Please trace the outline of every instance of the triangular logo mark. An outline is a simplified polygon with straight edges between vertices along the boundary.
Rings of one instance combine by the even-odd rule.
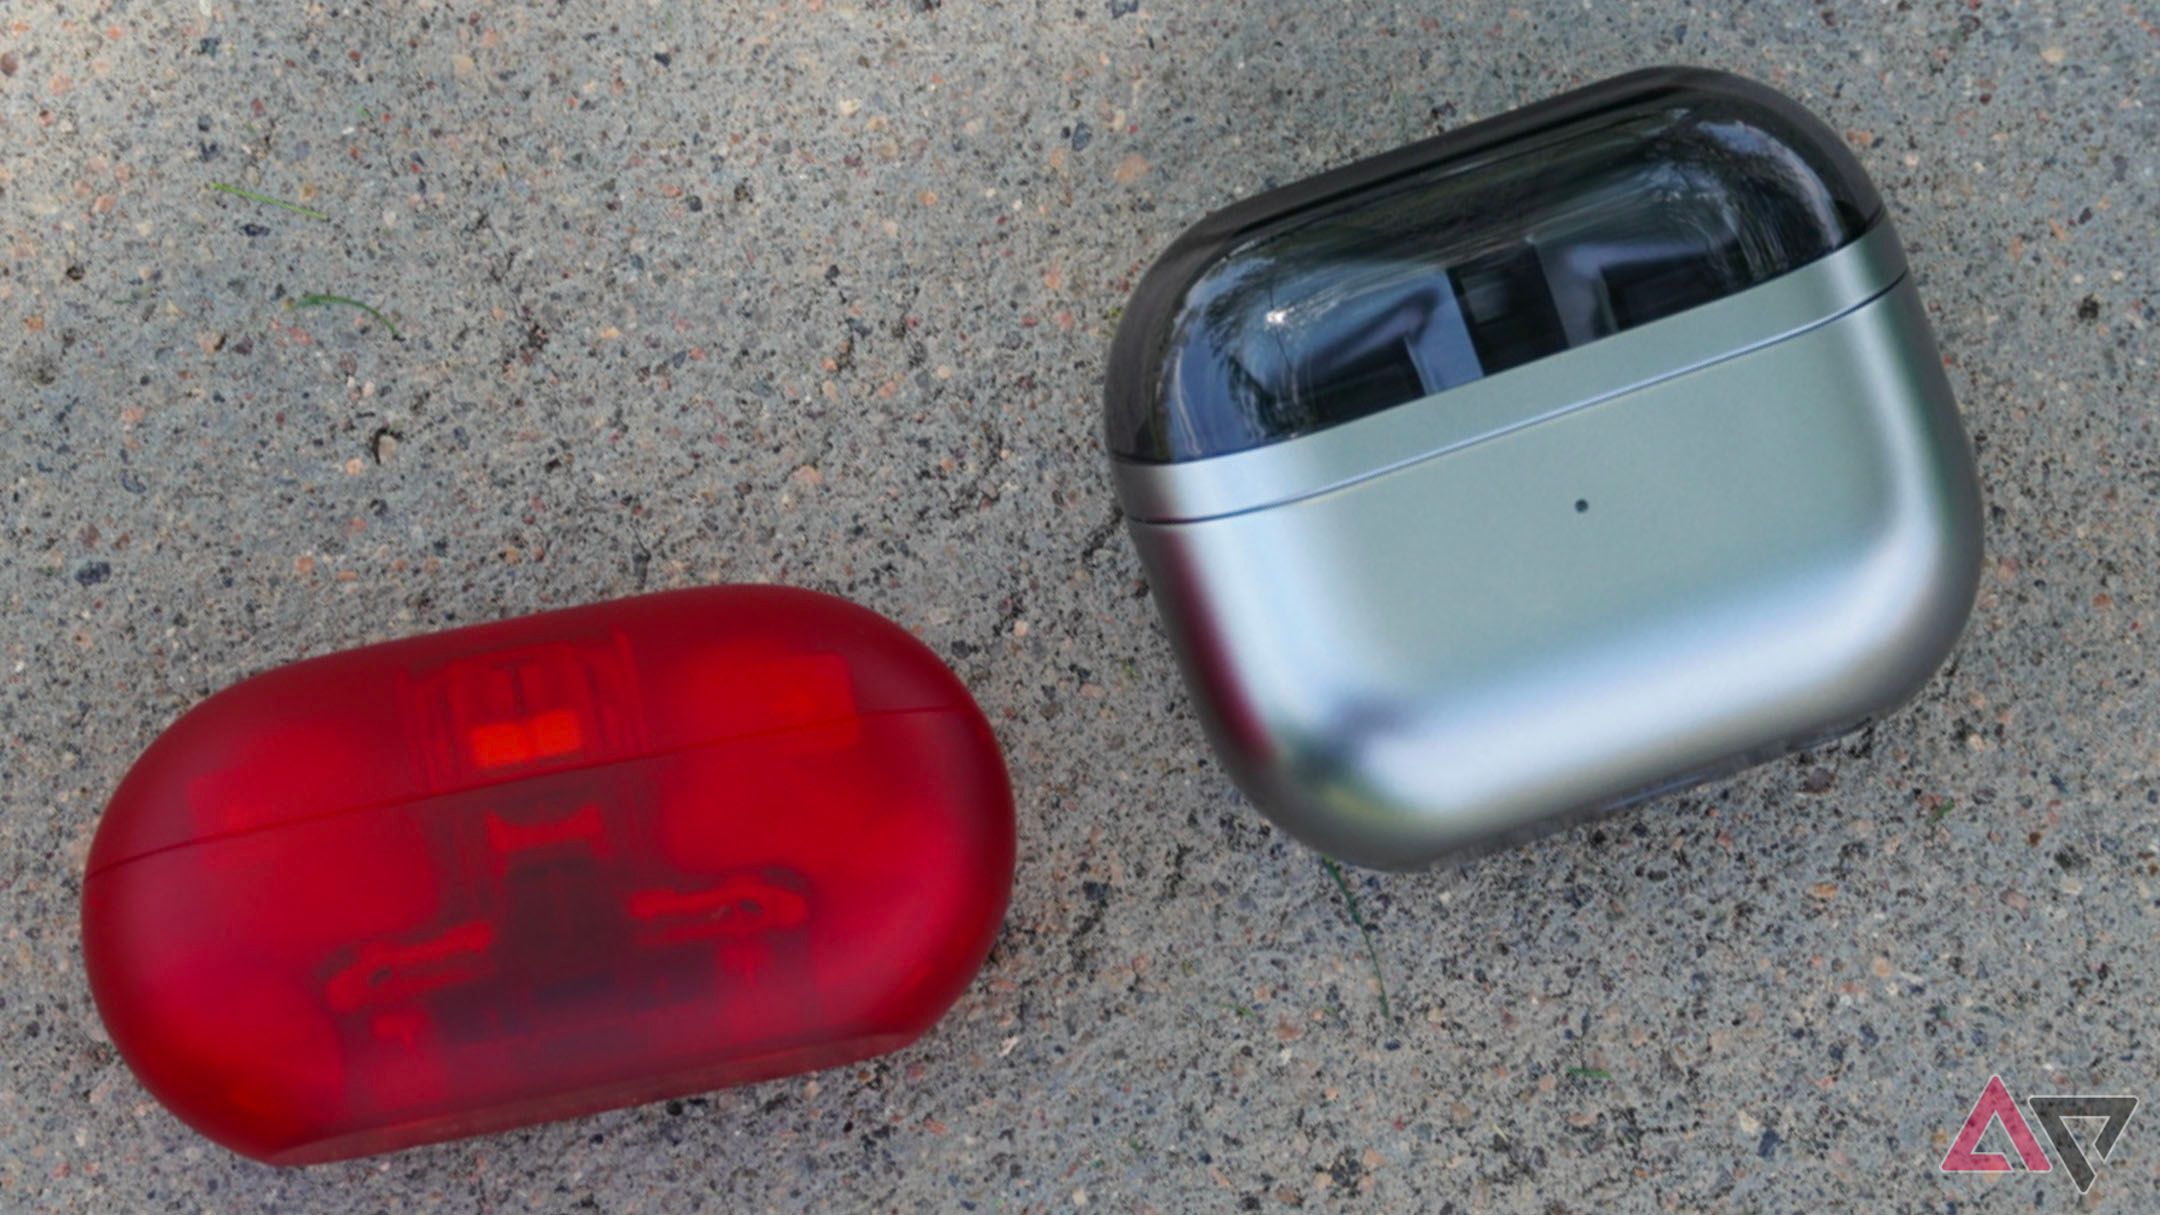
[[[2134,1096],[2034,1096],[2027,1099],[2027,1104],[2045,1132],[2082,1194],[2089,1190],[2095,1178],[2096,1168],[2063,1120],[2067,1118],[2105,1118],[2106,1122],[2091,1144],[2091,1152],[2102,1162],[2107,1160],[2139,1101]]]
[[[2051,1164],[1999,1075],[1993,1075],[1988,1081],[1940,1166],[1943,1172],[2008,1172],[2012,1168],[2005,1154],[1977,1151],[1991,1121],[2000,1120],[2027,1171],[2050,1172]]]

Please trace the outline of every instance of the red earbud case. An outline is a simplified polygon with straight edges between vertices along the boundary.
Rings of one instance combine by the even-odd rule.
[[[117,1048],[152,1094],[208,1137],[257,1159],[292,1164],[356,1156],[839,1064],[902,1047],[932,1026],[978,971],[1002,917],[1013,873],[1013,817],[1005,769],[987,722],[962,685],[926,647],[885,618],[829,595],[778,587],[724,587],[653,595],[372,646],[277,668],[210,697],[159,736],[120,784],[93,845],[83,897],[84,950],[94,997]]]

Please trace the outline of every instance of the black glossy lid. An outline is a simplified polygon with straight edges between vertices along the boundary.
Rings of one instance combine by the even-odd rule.
[[[1834,133],[1788,98],[1736,75],[1693,69],[1655,69],[1619,77],[1260,195],[1207,217],[1180,237],[1140,281],[1112,344],[1106,391],[1106,441],[1114,455],[1150,462],[1182,461],[1235,452],[1337,425],[1732,294],[1819,258],[1861,236],[1881,209],[1872,185]]]

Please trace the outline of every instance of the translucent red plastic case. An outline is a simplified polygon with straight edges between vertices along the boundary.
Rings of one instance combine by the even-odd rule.
[[[284,1165],[350,1157],[840,1064],[904,1046],[931,1026],[967,985],[987,954],[1009,895],[1014,849],[1010,789],[993,735],[967,691],[927,648],[883,617],[828,595],[777,587],[727,587],[659,594],[378,645],[280,667],[210,697],[158,737],[118,787],[91,851],[84,893],[84,951],[94,997],[117,1048],[149,1090],[182,1119],[233,1151]]]

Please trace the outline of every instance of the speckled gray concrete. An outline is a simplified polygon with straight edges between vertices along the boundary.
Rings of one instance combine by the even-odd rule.
[[[12,4],[0,17],[0,472],[6,491],[0,596],[0,1209],[61,1211],[1330,1209],[1521,1212],[2068,1209],[2065,1176],[1939,1176],[1946,1140],[1991,1071],[2019,1091],[2159,1093],[2160,971],[2153,965],[2160,842],[2160,448],[2153,407],[2160,17],[2137,3],[1224,5],[1102,0],[1047,5],[599,3],[353,6],[110,2]],[[1394,1017],[1384,1018],[1362,943],[1326,873],[1243,804],[1204,748],[1109,500],[1095,426],[1106,336],[1137,272],[1186,223],[1240,195],[1631,67],[1669,60],[1734,68],[1784,88],[1844,131],[1891,201],[1950,360],[1990,496],[1990,567],[1962,653],[1915,707],[1846,744],[1446,873],[1351,880],[1376,932]],[[275,1172],[212,1148],[151,1103],[113,1054],[85,991],[76,934],[80,870],[101,804],[137,751],[190,702],[263,666],[378,639],[655,588],[784,579],[855,596],[917,630],[973,685],[1008,745],[1023,834],[1010,922],[980,982],[926,1042],[863,1067],[345,1165]],[[2135,1119],[2088,1203],[2151,1211],[2160,1192],[2160,1119]],[[326,221],[210,191],[215,180],[304,203]],[[351,308],[296,309],[307,292],[372,302],[403,335]]]

